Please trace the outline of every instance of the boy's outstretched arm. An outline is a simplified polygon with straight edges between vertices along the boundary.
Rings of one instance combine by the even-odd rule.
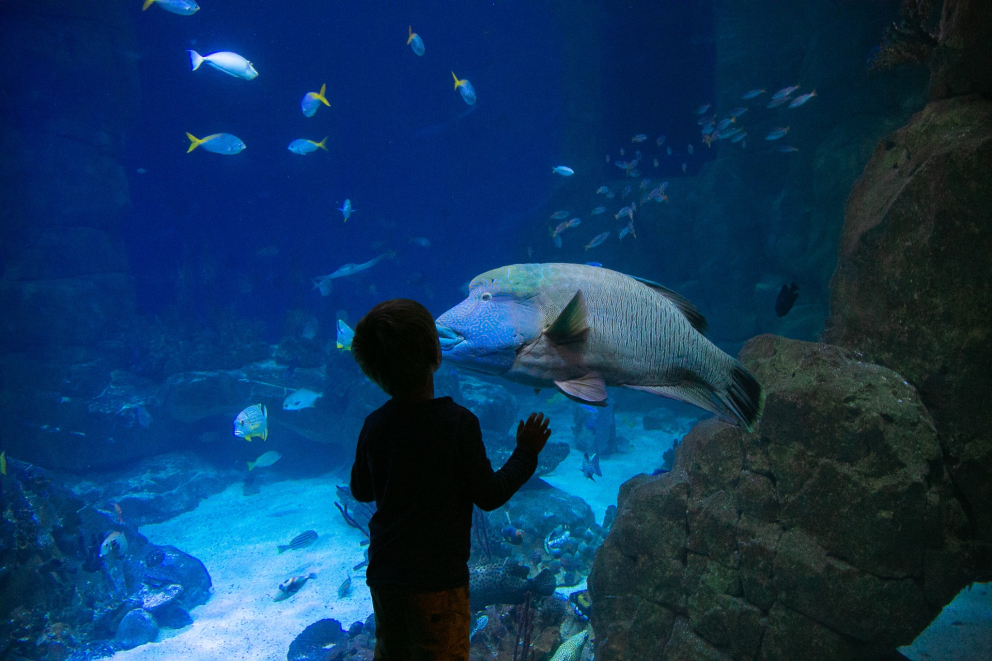
[[[371,472],[368,465],[365,455],[364,428],[359,437],[358,443],[356,449],[356,458],[351,471],[350,488],[353,497],[360,502],[371,502],[375,500],[375,494],[373,489]]]
[[[533,474],[537,467],[539,453],[545,445],[551,433],[548,427],[548,421],[542,414],[532,413],[526,423],[522,422],[518,425],[516,449],[500,470],[494,472],[490,461],[486,455],[477,418],[473,420],[465,445],[467,452],[467,484],[475,504],[485,511],[491,511],[505,504],[510,498]]]

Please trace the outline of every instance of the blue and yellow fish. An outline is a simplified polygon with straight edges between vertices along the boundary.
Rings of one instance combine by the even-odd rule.
[[[342,320],[338,318],[337,323],[336,348],[340,350],[350,351],[352,346],[352,342],[354,335],[354,331]]]
[[[267,426],[267,408],[262,404],[256,404],[245,409],[239,413],[234,422],[234,435],[249,441],[254,437],[260,437],[263,441],[267,440],[268,429]]]

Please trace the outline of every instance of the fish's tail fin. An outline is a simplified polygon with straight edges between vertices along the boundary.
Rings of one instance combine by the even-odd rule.
[[[205,58],[200,55],[194,50],[189,50],[188,52],[190,56],[192,70],[194,71],[198,69],[205,60]],[[153,2],[155,0],[150,0]]]
[[[320,142],[316,143],[315,142],[316,148],[317,147],[324,150],[324,151],[328,151],[326,145],[326,141],[327,143],[328,136],[325,136]]]
[[[414,37],[415,35],[412,31],[412,25],[408,27],[408,34],[407,45],[409,45]]]
[[[721,399],[735,416],[750,433],[763,412],[765,397],[764,390],[752,374],[738,362],[734,361],[730,371],[730,383],[725,394]]]
[[[278,554],[282,554],[283,553],[291,548],[290,545],[279,545],[277,546]]]
[[[205,141],[197,138],[188,132],[185,134],[191,143],[188,149],[187,153],[190,153]]]
[[[322,84],[320,91],[318,93],[316,98],[325,105],[329,107],[331,105],[328,101],[325,96],[326,90],[326,84]]]
[[[465,80],[459,80],[453,71],[452,70],[452,75],[454,79],[454,89],[456,90],[465,83]]]
[[[249,472],[253,470],[256,465],[256,462],[248,461],[247,462],[248,470]]]
[[[534,591],[538,594],[544,596],[549,596],[555,593],[557,586],[555,573],[547,567],[532,579]]]
[[[142,11],[146,10],[157,0],[145,0],[142,7]]]
[[[312,580],[317,578],[317,573],[312,572],[308,575],[308,579]]]

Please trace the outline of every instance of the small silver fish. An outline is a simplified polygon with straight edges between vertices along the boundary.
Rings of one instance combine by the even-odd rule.
[[[632,137],[631,142],[634,143],[638,143],[643,142],[647,140],[647,135],[645,134],[636,134],[636,135]]]
[[[696,109],[695,113],[701,115],[707,112],[711,106],[711,104],[704,104]]]
[[[279,460],[282,456],[278,451],[268,451],[259,456],[254,462],[250,461],[247,462],[248,470],[249,472],[258,467],[267,467],[271,466]]]
[[[779,139],[785,136],[789,131],[789,126],[782,128],[776,128],[772,130],[766,135],[765,139],[770,141]]]
[[[549,218],[556,220],[561,220],[567,218],[570,214],[570,212],[566,210],[560,210],[553,213]]]
[[[773,108],[782,105],[790,100],[788,96],[776,99],[772,99],[767,105],[766,108]]]
[[[350,199],[346,199],[342,207],[338,209],[341,212],[345,223],[349,219],[352,214],[356,211],[352,206]]]
[[[813,92],[799,96],[792,100],[788,107],[795,108],[803,105],[813,97],[817,95],[815,90],[811,91]]]
[[[744,94],[741,99],[748,100],[753,99],[767,91],[764,89],[752,89]]]
[[[772,100],[777,100],[789,97],[792,93],[799,89],[800,85],[796,85],[794,86],[786,87],[779,90],[772,96]]]
[[[600,234],[593,238],[584,248],[586,250],[596,247],[604,243],[611,233],[608,231]]]
[[[226,51],[216,52],[203,57],[194,50],[188,50],[191,61],[192,70],[195,71],[205,62],[214,68],[229,75],[251,81],[259,75],[250,61],[236,53]]]
[[[599,206],[592,210],[591,215],[599,215],[605,213],[607,209],[606,208],[605,206]]]
[[[283,405],[283,410],[301,410],[305,408],[309,408],[314,406],[317,399],[323,396],[323,393],[315,392],[305,388],[302,388],[290,394],[285,398]]]
[[[574,170],[566,166],[559,165],[552,168],[553,173],[558,174],[562,176],[570,176],[574,174]]]

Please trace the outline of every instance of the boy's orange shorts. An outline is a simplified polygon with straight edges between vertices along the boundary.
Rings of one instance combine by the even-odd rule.
[[[470,625],[469,590],[467,585],[449,590],[437,592],[416,592],[401,588],[370,588],[376,623],[376,644],[373,658],[378,661],[467,661],[469,657],[469,629]]]

